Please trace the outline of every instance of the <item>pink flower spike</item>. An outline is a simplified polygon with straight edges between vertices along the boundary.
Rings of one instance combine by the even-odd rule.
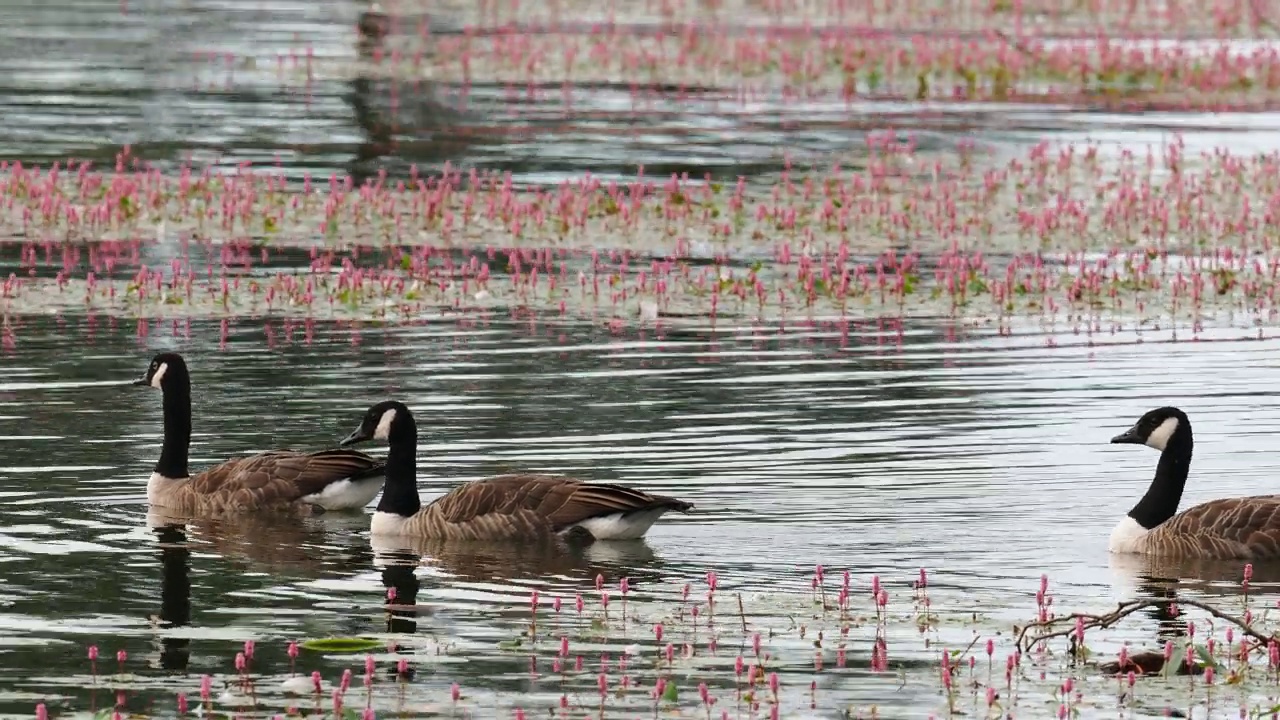
[[[128,655],[126,651],[122,649],[117,652],[117,659],[118,663],[124,663],[127,659]]]
[[[88,659],[91,661],[97,661],[99,653],[97,645],[90,645],[88,648]]]
[[[37,703],[35,710],[36,720],[47,720],[48,716],[46,705],[43,703]]]
[[[407,675],[409,667],[408,662],[406,658],[400,658],[397,663],[397,671],[398,675],[403,676]]]
[[[287,654],[290,659],[297,659],[299,652],[299,647],[297,641],[291,641],[288,645]]]
[[[240,652],[236,654],[234,662],[236,671],[243,673],[245,671],[246,663],[246,658],[244,652]]]
[[[244,644],[244,654],[246,659],[250,660],[253,658],[256,646],[256,642],[253,640],[246,640]]]
[[[177,710],[180,715],[185,715],[188,711],[188,701],[185,693],[178,693],[177,698]]]
[[[453,702],[457,703],[460,698],[460,689],[459,684],[455,682],[451,684],[451,697]]]

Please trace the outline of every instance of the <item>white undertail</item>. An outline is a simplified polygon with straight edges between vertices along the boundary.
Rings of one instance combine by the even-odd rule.
[[[362,509],[370,503],[382,487],[383,478],[376,476],[359,480],[343,479],[329,484],[319,492],[302,497],[301,502],[318,505],[328,511]]]
[[[563,534],[575,527],[580,527],[588,531],[597,540],[633,540],[642,538],[657,520],[666,512],[669,508],[657,508],[638,512],[618,513],[591,518],[577,523],[561,532]]]

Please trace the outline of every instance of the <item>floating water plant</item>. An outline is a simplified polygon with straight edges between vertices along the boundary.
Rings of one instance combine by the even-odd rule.
[[[709,571],[697,579],[627,590],[627,611],[609,601],[623,589],[597,580],[597,590],[573,595],[572,602],[531,595],[527,602],[492,610],[522,642],[499,642],[487,654],[495,667],[523,668],[527,691],[508,694],[483,681],[463,681],[467,659],[484,651],[473,647],[455,662],[441,637],[429,644],[415,634],[390,634],[380,639],[396,646],[392,652],[366,655],[358,669],[327,666],[303,676],[272,670],[248,642],[223,673],[187,677],[188,687],[156,700],[151,714],[191,713],[187,696],[200,697],[200,712],[305,715],[463,714],[478,717],[568,717],[674,713],[722,718],[785,717],[807,712],[868,717],[893,714],[900,688],[911,687],[913,708],[932,702],[936,715],[1060,717],[1093,712],[1201,713],[1227,708],[1270,714],[1280,659],[1274,628],[1260,609],[1266,602],[1242,584],[1237,595],[1218,602],[1169,594],[1126,602],[1109,612],[1056,614],[1048,577],[1040,579],[1027,620],[1002,623],[965,603],[965,592],[936,594],[935,574],[920,570],[916,580],[896,583],[817,566],[803,584],[790,580],[770,589],[743,587],[729,573]],[[1161,635],[1174,637],[1144,647],[1108,640],[1105,633],[1134,623],[1140,612],[1154,610]],[[151,694],[143,670],[137,682],[117,692],[115,712],[123,712],[131,693]],[[845,699],[855,687],[858,696],[882,698],[866,706],[850,705]],[[389,601],[388,614],[413,612],[413,603]],[[60,715],[43,702],[33,708],[38,718]],[[414,665],[430,666],[432,672],[413,675]]]
[[[383,643],[375,639],[354,637],[334,637],[330,638],[311,639],[301,642],[299,647],[306,650],[323,653],[354,653],[365,652],[382,647]]]
[[[17,242],[17,264],[0,286],[0,312],[83,312],[140,318],[259,317],[408,321],[445,312],[530,311],[592,316],[610,323],[678,322],[681,318],[783,319],[948,316],[1001,324],[1020,317],[1050,321],[1109,318],[1152,328],[1175,323],[1192,328],[1228,313],[1258,327],[1274,320],[1280,156],[1241,157],[1220,150],[1189,158],[1180,143],[1142,153],[1107,154],[1095,145],[1036,145],[1025,155],[995,165],[968,154],[944,162],[887,139],[875,139],[873,161],[864,171],[785,172],[773,186],[697,182],[680,176],[620,184],[586,178],[551,189],[517,190],[506,176],[451,171],[407,184],[376,180],[357,188],[347,179],[331,178],[323,187],[290,188],[284,178],[242,170],[229,176],[184,171],[175,179],[130,166],[124,153],[111,173],[96,173],[83,164],[41,170],[16,164],[0,166],[0,186],[10,234],[44,239]],[[156,268],[146,261],[150,244],[176,242],[179,256]],[[257,232],[269,216],[274,232]]]

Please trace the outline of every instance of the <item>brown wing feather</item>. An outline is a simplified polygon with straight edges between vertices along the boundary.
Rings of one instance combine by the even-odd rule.
[[[1177,515],[1151,532],[1147,537],[1148,546],[1157,554],[1186,557],[1234,559],[1280,559],[1280,494],[1248,497],[1218,499],[1195,506]]]
[[[479,538],[524,537],[557,532],[584,520],[601,515],[666,507],[683,512],[692,507],[688,503],[615,485],[587,483],[562,476],[528,474],[498,476],[465,484],[439,498],[425,509],[435,535]],[[452,529],[435,525],[455,526]]]
[[[229,460],[191,477],[190,482],[191,493],[206,498],[203,502],[243,508],[285,505],[322,490],[331,483],[344,479],[369,477],[383,472],[385,464],[357,451],[335,449],[308,453],[286,450],[273,450],[246,457]]]

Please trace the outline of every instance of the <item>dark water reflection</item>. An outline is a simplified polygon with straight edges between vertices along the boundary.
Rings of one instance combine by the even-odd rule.
[[[532,97],[481,81],[465,89],[424,82],[394,82],[350,73],[357,54],[357,23],[370,4],[346,0],[313,5],[257,0],[212,3],[194,0],[64,0],[54,3],[14,3],[4,11],[14,31],[0,39],[0,159],[46,164],[72,156],[109,166],[122,146],[131,145],[135,156],[164,169],[185,162],[231,166],[244,161],[277,166],[290,177],[347,173],[360,180],[384,171],[404,177],[412,164],[437,173],[444,164],[511,171],[518,182],[548,182],[582,174],[632,177],[640,164],[651,178],[687,171],[692,177],[761,178],[780,171],[785,163],[856,166],[868,155],[866,133],[893,129],[912,134],[920,152],[951,154],[964,142],[991,149],[1020,147],[1050,137],[1068,140],[1092,139],[1130,147],[1165,141],[1182,132],[1191,153],[1228,143],[1242,152],[1273,150],[1277,116],[1271,113],[1117,115],[1082,107],[897,103],[761,97],[744,104],[733,87],[702,94],[663,92],[636,99],[628,87],[581,86],[566,97],[558,86]],[[435,33],[456,32],[460,20],[441,7],[430,20]]]

